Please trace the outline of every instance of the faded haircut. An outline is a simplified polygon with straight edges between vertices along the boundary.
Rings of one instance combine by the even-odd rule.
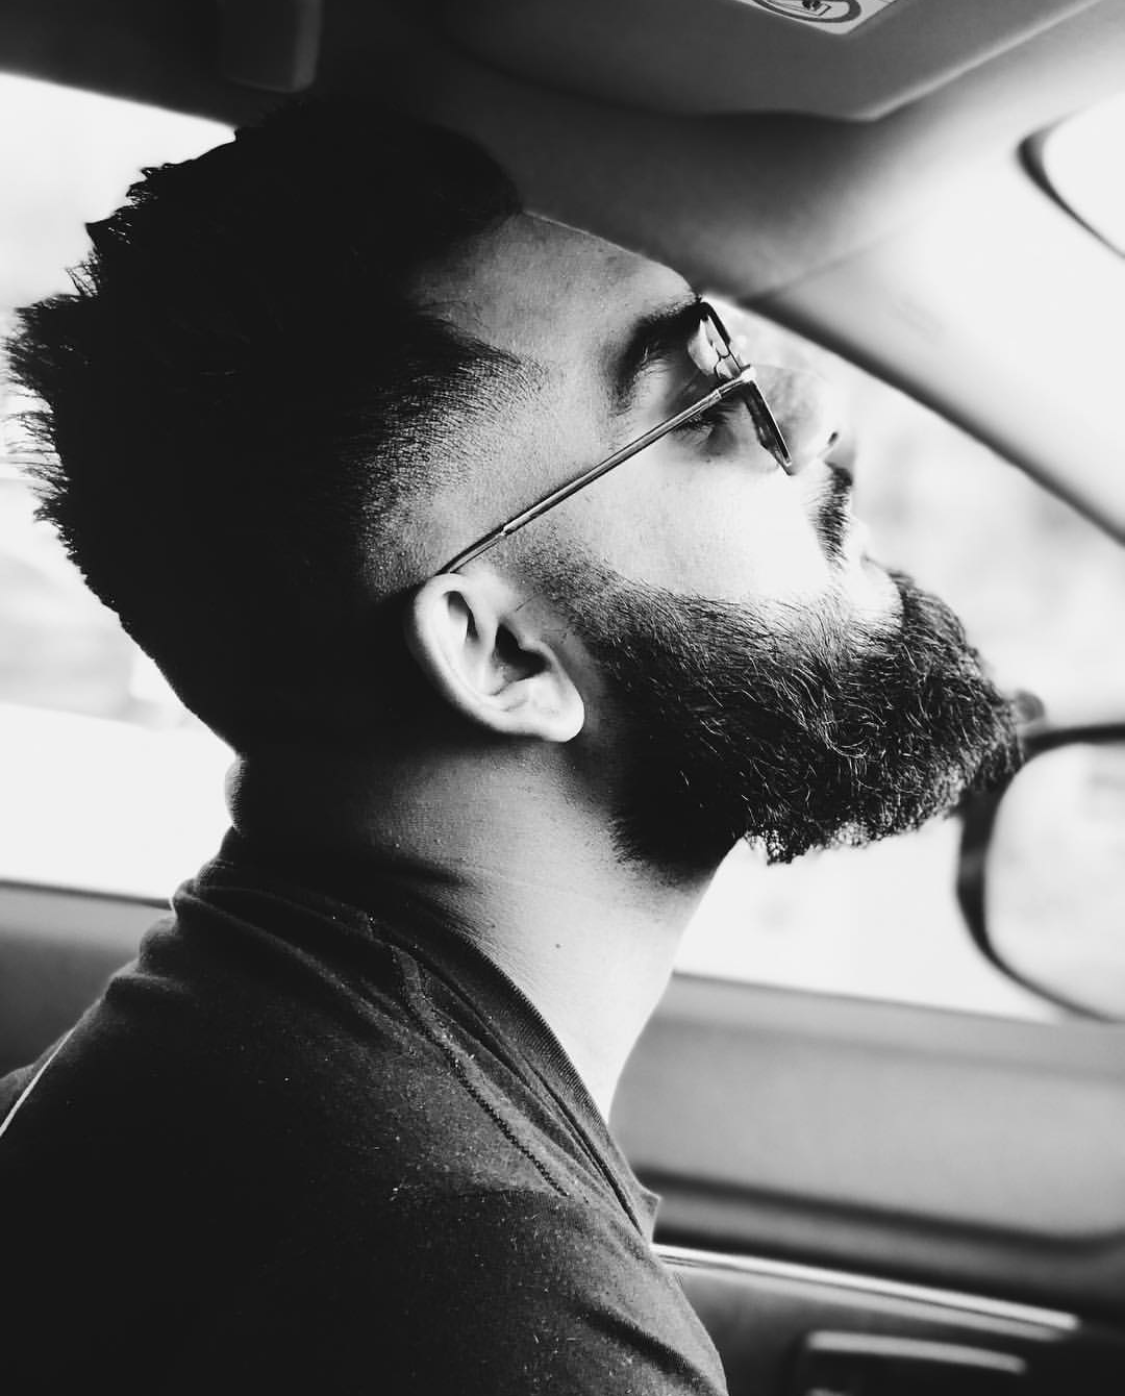
[[[120,211],[88,228],[93,252],[72,275],[74,290],[23,310],[8,350],[12,376],[40,403],[28,420],[40,453],[41,516],[54,524],[87,582],[161,668],[186,705],[242,752],[260,742],[323,737],[402,706],[411,668],[400,643],[378,643],[374,634],[393,617],[396,593],[412,579],[394,521],[406,503],[420,509],[445,472],[456,472],[468,422],[482,409],[482,383],[504,381],[512,362],[421,310],[411,297],[421,275],[521,210],[511,180],[484,151],[460,136],[373,105],[293,103],[196,160],[145,170]]]

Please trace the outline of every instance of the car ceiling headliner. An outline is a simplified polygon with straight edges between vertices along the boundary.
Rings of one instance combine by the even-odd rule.
[[[12,71],[238,122],[277,101],[276,90],[301,88],[378,96],[477,135],[513,171],[530,206],[670,262],[699,284],[760,305],[914,390],[1079,500],[1107,497],[1081,474],[1112,445],[1102,438],[1045,449],[1036,422],[1006,420],[1003,402],[964,403],[947,369],[945,390],[933,384],[933,334],[921,342],[905,322],[859,333],[855,295],[846,294],[852,264],[862,265],[867,293],[879,294],[879,249],[892,245],[957,191],[967,170],[1011,164],[1021,139],[1125,85],[1125,7],[1116,0],[899,0],[863,30],[836,40],[725,0],[486,0],[457,6],[404,0],[222,0],[7,0],[0,12],[0,66]],[[803,93],[804,111],[738,111],[782,91]],[[837,108],[887,113],[864,121],[809,114],[828,91]],[[749,36],[772,35],[761,57],[731,41],[739,24]],[[866,87],[857,78],[865,63],[887,71]],[[1109,512],[1125,527],[1125,496]],[[756,93],[753,67],[769,75]]]
[[[789,24],[728,0],[486,0],[450,6],[376,0],[280,0],[8,0],[0,11],[0,67],[237,122],[277,99],[224,76],[222,66],[293,86],[315,72],[314,89],[379,95],[477,134],[514,170],[531,204],[631,245],[645,246],[712,282],[717,277],[744,298],[775,291],[888,234],[970,162],[1014,148],[1022,138],[1125,83],[1125,7],[1116,0],[902,0],[884,14],[912,20],[899,31],[874,20],[874,35],[915,32],[918,18],[942,13],[945,49],[958,29],[972,31],[963,52],[928,61],[949,79],[911,102],[919,50],[933,40],[933,21],[919,42],[857,50],[855,34],[841,41],[850,53],[896,72],[880,98],[894,87],[904,104],[881,119],[862,122],[811,115],[818,94],[840,68],[839,47],[812,33],[809,48],[794,42]],[[717,100],[715,72],[775,70],[787,55],[801,77],[805,111],[733,112],[733,95]],[[618,68],[630,80],[614,102],[609,82],[591,77],[591,61],[616,32]],[[748,41],[761,31],[781,37],[761,58],[724,47],[733,21],[750,19]],[[286,45],[305,49],[306,75],[286,71]],[[666,71],[671,51],[682,74],[671,94]],[[968,22],[969,10],[993,16],[988,25]],[[759,102],[745,77],[742,105]],[[516,72],[521,61],[537,80],[528,84]],[[696,61],[679,63],[690,38]],[[262,38],[256,54],[245,36],[249,30]],[[550,49],[564,29],[566,49]],[[457,16],[454,36],[442,13]]]

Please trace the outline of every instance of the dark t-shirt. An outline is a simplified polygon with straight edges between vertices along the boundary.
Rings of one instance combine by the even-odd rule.
[[[338,871],[277,869],[232,837],[219,858],[176,895],[175,919],[157,926],[51,1062],[0,1140],[0,1385],[6,1393],[104,1388],[119,1393],[285,1392],[332,1393],[717,1393],[724,1389],[719,1359],[675,1280],[650,1250],[656,1199],[638,1185],[559,1043],[518,989],[465,939],[389,886],[352,889]],[[0,1083],[0,1116],[5,1116],[33,1073],[28,1068]]]

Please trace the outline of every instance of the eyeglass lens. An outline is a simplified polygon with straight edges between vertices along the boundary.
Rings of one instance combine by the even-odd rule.
[[[708,305],[701,320],[699,332],[691,341],[691,357],[703,373],[720,382],[730,382],[746,372],[749,366],[740,359],[724,327],[713,310]],[[790,471],[792,462],[784,436],[757,383],[752,380],[746,382],[740,395],[749,413],[760,443],[784,471]]]

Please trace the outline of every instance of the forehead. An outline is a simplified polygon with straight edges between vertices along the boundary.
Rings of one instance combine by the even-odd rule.
[[[523,214],[510,219],[445,266],[427,276],[420,289],[423,301],[475,336],[512,354],[547,365],[569,363],[595,346],[612,346],[623,338],[641,317],[685,301],[693,295],[685,279],[669,268],[599,237],[535,215]]]

